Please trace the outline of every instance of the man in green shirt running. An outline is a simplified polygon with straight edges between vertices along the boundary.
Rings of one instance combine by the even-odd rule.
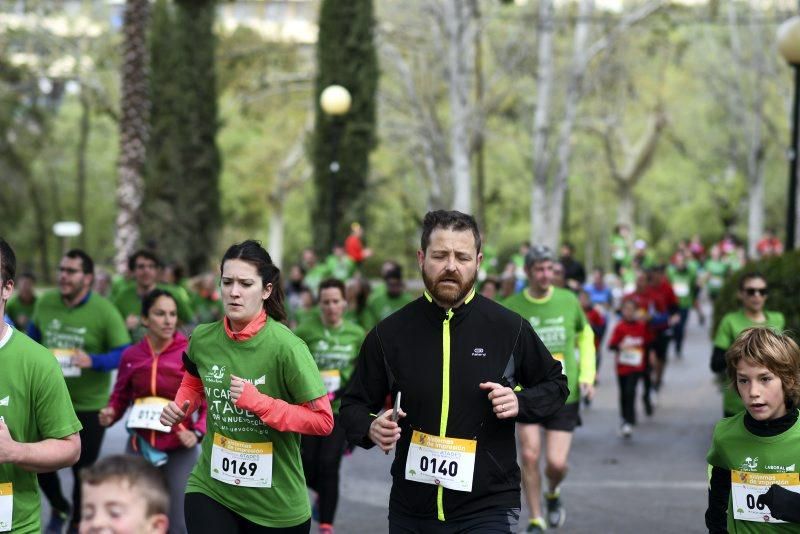
[[[74,249],[67,252],[59,262],[58,289],[46,292],[38,300],[29,330],[29,335],[51,351],[61,367],[74,409],[83,428],[80,433],[81,441],[81,457],[72,469],[76,481],[80,469],[93,463],[98,457],[105,429],[99,424],[98,412],[107,405],[111,386],[111,372],[117,368],[123,351],[131,342],[122,317],[111,303],[91,290],[94,279],[94,261],[85,251]],[[39,475],[39,483],[52,507],[50,522],[45,532],[60,532],[71,507],[63,495],[57,473],[50,472]],[[73,486],[72,524],[76,526],[80,518],[80,483]]]
[[[364,316],[364,329],[368,331],[381,321],[415,299],[405,291],[405,284],[403,280],[403,272],[401,266],[397,265],[384,273],[383,277],[385,284],[385,290],[379,292],[369,298]]]
[[[0,321],[0,432],[0,532],[12,531],[18,533],[31,534],[40,532],[40,500],[36,473],[68,467],[77,461],[80,453],[80,424],[69,401],[69,395],[56,360],[49,352],[20,332]],[[13,293],[16,264],[15,254],[7,242],[0,238],[0,318],[4,315],[7,301]]]
[[[546,474],[549,490],[546,496],[548,526],[558,528],[565,522],[565,511],[561,502],[559,487],[567,473],[567,462],[574,429],[580,425],[579,407],[582,395],[590,400],[593,395],[596,367],[594,334],[577,298],[571,291],[553,286],[553,268],[555,257],[547,246],[533,246],[526,257],[526,267],[529,283],[528,288],[503,302],[505,306],[529,320],[534,329],[554,358],[562,363],[562,372],[566,374],[570,393],[563,408],[539,424],[517,424],[517,432],[522,450],[523,480],[532,517],[526,532],[542,532],[547,528],[542,517],[541,496],[541,476],[539,470],[539,459],[542,448],[540,429],[545,428],[546,454]],[[575,356],[578,348],[580,359]]]
[[[785,326],[785,318],[781,312],[764,310],[768,292],[768,284],[761,273],[750,273],[743,276],[739,283],[738,297],[742,304],[742,309],[727,313],[722,319],[717,328],[714,338],[714,347],[711,359],[711,368],[713,372],[720,374],[720,381],[724,384],[723,395],[723,412],[725,417],[733,416],[743,411],[745,407],[736,390],[722,374],[726,370],[725,354],[740,334],[748,328],[759,326],[766,326],[781,332]]]
[[[193,312],[188,292],[180,286],[171,284],[158,284],[159,272],[162,267],[160,259],[152,252],[145,250],[139,250],[130,257],[128,267],[133,274],[135,283],[128,286],[122,290],[114,297],[113,302],[125,320],[125,324],[134,341],[140,341],[144,335],[144,329],[141,324],[142,301],[145,295],[157,288],[166,290],[175,298],[178,308],[178,318],[182,323],[187,324],[193,322]]]
[[[338,423],[339,397],[350,380],[365,333],[359,325],[343,318],[347,306],[344,283],[340,280],[332,278],[322,281],[319,287],[319,312],[297,327],[295,334],[306,343],[318,367],[332,404],[334,419],[333,432],[327,436],[302,436],[302,458],[307,485],[318,493],[314,509],[320,526],[320,532],[332,532],[339,493],[339,472],[341,461],[346,445],[346,434]]]

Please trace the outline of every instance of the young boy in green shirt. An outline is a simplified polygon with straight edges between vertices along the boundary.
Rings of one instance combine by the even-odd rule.
[[[709,533],[727,532],[736,533],[800,532],[800,470],[797,459],[800,448],[800,426],[797,407],[800,400],[800,348],[788,335],[777,333],[768,327],[749,328],[741,333],[726,354],[727,374],[747,409],[716,424],[707,458],[709,465],[708,508],[704,516]]]

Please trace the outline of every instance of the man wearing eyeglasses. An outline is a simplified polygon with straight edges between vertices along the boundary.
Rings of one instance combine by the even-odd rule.
[[[720,322],[714,338],[714,347],[711,359],[711,370],[716,373],[724,373],[726,368],[725,353],[741,332],[748,328],[759,326],[766,326],[778,331],[783,331],[785,324],[785,318],[781,312],[764,310],[768,292],[768,285],[763,275],[757,272],[745,274],[741,279],[739,285],[738,297],[743,305],[739,310],[727,313]],[[741,399],[727,379],[721,376],[721,380],[725,385],[723,392],[723,407],[724,417],[730,417],[746,409]]]
[[[28,332],[30,336],[52,351],[61,366],[75,411],[83,427],[80,433],[81,443],[81,458],[72,468],[76,481],[78,472],[84,467],[93,464],[98,457],[105,429],[99,424],[98,413],[107,404],[111,383],[111,372],[118,367],[122,351],[131,343],[122,316],[108,300],[91,291],[94,278],[94,264],[90,256],[80,249],[74,249],[67,252],[60,261],[58,271],[58,289],[44,293],[37,302]],[[39,475],[39,482],[52,507],[51,519],[45,532],[60,532],[71,508],[62,492],[57,472]],[[76,527],[80,520],[80,484],[74,484],[71,521]]]

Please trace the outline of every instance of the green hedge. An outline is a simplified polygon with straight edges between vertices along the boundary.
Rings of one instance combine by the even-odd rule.
[[[770,291],[766,306],[767,310],[774,310],[782,312],[786,319],[786,329],[800,343],[800,249],[780,256],[748,263],[743,268],[728,279],[722,289],[715,303],[714,311],[713,332],[715,332],[718,324],[724,314],[739,308],[740,304],[737,297],[739,281],[745,274],[758,271],[765,276]]]

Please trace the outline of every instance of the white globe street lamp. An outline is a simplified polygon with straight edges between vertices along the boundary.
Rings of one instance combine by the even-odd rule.
[[[336,210],[337,204],[336,185],[336,176],[340,168],[338,157],[339,145],[343,128],[342,118],[349,112],[352,102],[351,93],[343,86],[334,84],[327,87],[320,93],[320,106],[323,112],[333,119],[332,150],[332,160],[329,166],[329,193],[330,197],[329,218],[329,245],[331,249],[336,243]]]
[[[788,152],[789,162],[789,185],[786,227],[786,237],[785,250],[794,250],[796,242],[798,218],[797,214],[798,164],[798,118],[800,99],[800,16],[794,16],[780,25],[777,34],[778,48],[781,54],[794,70],[795,77],[794,90],[794,101],[792,115],[792,136],[790,148]]]

